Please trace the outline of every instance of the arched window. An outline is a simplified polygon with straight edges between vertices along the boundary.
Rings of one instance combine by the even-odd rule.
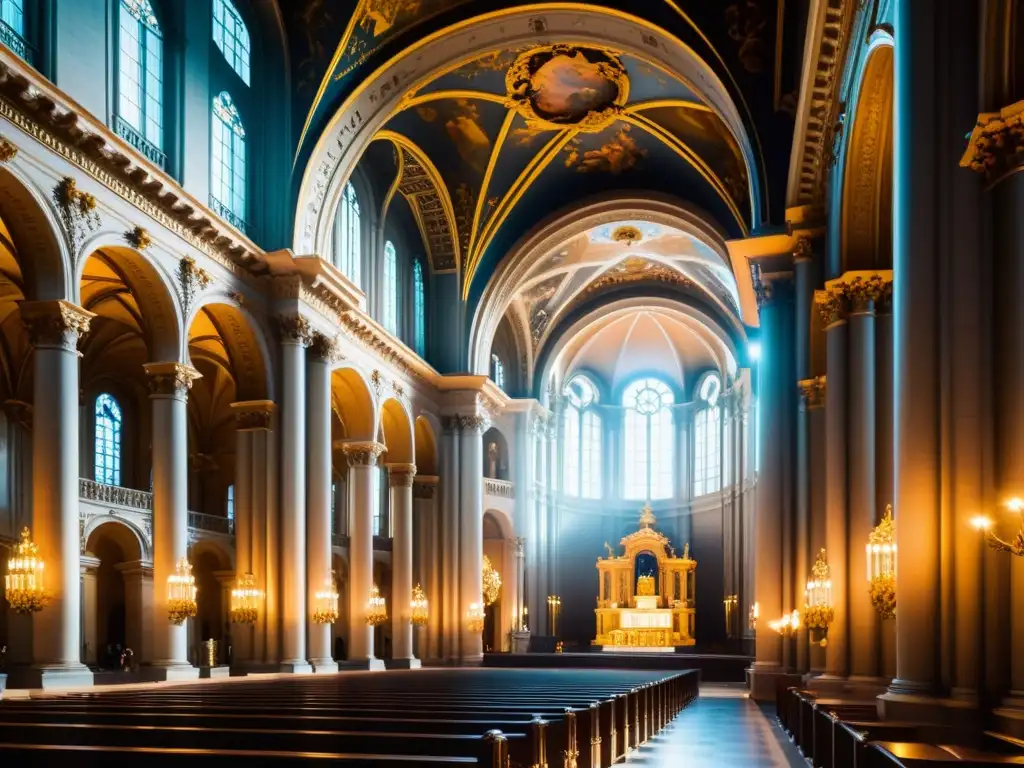
[[[425,310],[425,292],[423,268],[421,261],[417,259],[413,265],[413,299],[414,321],[414,344],[415,350],[421,357],[425,357],[426,340],[425,335],[425,325],[426,321]]]
[[[250,85],[250,38],[246,25],[231,0],[213,0],[213,40],[229,64],[244,82],[246,85]]]
[[[504,391],[506,382],[504,363],[498,355],[492,353],[491,358],[491,377],[497,386]]]
[[[566,401],[564,416],[563,455],[563,492],[567,495],[593,499],[602,498],[601,458],[601,420],[594,407],[597,401],[597,392],[592,382],[584,376],[578,374],[570,380],[562,391]]]
[[[721,390],[721,380],[714,374],[704,377],[698,392],[699,408],[695,416],[694,441],[694,478],[693,495],[699,496],[721,490],[721,415],[718,401]]]
[[[360,207],[355,188],[350,181],[346,185],[341,203],[335,221],[334,246],[334,263],[355,285],[360,286],[360,258]]]
[[[225,510],[227,519],[233,521],[234,519],[235,511],[234,484],[230,484],[227,489],[226,496],[226,506]]]
[[[671,407],[674,402],[674,397],[669,387],[659,379],[643,378],[633,382],[624,391],[622,404],[625,409],[624,430],[625,444],[624,456],[625,498],[635,500],[670,498],[673,494],[674,445]]]
[[[222,91],[213,101],[213,132],[211,174],[211,187],[212,207],[234,225],[244,231],[246,210],[246,133],[239,114],[229,94]]]
[[[117,133],[152,160],[163,166],[163,53],[161,29],[150,0],[121,0],[119,13],[117,87],[118,103],[115,127]]]
[[[121,485],[121,451],[122,413],[119,403],[112,395],[104,393],[97,396],[95,404],[94,478],[96,482],[112,485]]]
[[[397,333],[398,320],[397,315],[397,256],[395,248],[391,241],[386,241],[384,248],[384,261],[382,295],[382,317],[384,328],[393,334]]]
[[[26,25],[24,9],[24,0],[0,0],[0,22],[4,25],[0,27],[0,40],[11,49],[20,57],[32,63],[32,52],[26,40]]]

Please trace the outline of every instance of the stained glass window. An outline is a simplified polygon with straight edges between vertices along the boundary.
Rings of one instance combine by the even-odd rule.
[[[352,282],[359,286],[361,281],[360,224],[360,206],[354,185],[350,181],[345,188],[335,221],[334,246],[334,263]]]
[[[721,380],[716,375],[708,375],[702,382],[698,393],[699,409],[695,416],[694,441],[694,497],[717,491],[721,488],[721,414],[718,402],[721,386]]]
[[[426,321],[425,310],[425,292],[423,268],[421,261],[416,260],[413,265],[413,299],[414,321],[414,344],[415,350],[421,357],[425,357],[425,325]]]
[[[566,401],[564,414],[563,457],[563,492],[567,495],[593,499],[602,498],[601,457],[602,453],[601,438],[601,418],[593,407],[596,403],[597,393],[593,384],[586,376],[576,375],[568,382],[563,391]]]
[[[643,378],[632,382],[624,391],[622,403],[625,409],[624,428],[624,463],[625,497],[634,500],[669,499],[673,494],[674,445],[671,407],[675,400],[671,389],[659,379]]]
[[[121,453],[122,413],[120,405],[112,395],[104,393],[96,398],[95,409],[94,478],[96,482],[112,485],[121,485]]]
[[[213,100],[213,136],[211,174],[211,194],[219,214],[226,215],[236,226],[244,223],[246,211],[246,133],[240,116],[228,92],[222,92]]]
[[[121,0],[119,15],[117,92],[118,96],[117,116],[139,137],[160,151],[163,144],[163,81],[162,38],[160,27],[150,0]],[[120,133],[125,133],[123,126],[118,126]]]
[[[397,256],[395,248],[391,241],[386,241],[384,248],[384,263],[382,293],[382,319],[385,329],[393,334],[397,333],[398,318],[397,307],[397,293],[398,289],[397,272]]]
[[[213,0],[213,39],[229,64],[244,82],[246,86],[250,84],[250,38],[246,25],[231,0]]]

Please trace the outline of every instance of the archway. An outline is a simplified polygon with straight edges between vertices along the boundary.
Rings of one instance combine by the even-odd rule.
[[[230,651],[233,641],[229,616],[230,600],[230,588],[234,581],[234,572],[229,554],[217,544],[205,539],[192,545],[190,556],[197,592],[197,616],[191,620],[190,656],[196,666],[207,666],[207,659],[204,642],[213,638],[218,644],[217,663],[226,664],[230,662]]]
[[[510,456],[508,443],[502,432],[497,428],[492,426],[483,434],[483,462],[482,473],[485,478],[508,481],[510,476],[509,460]]]
[[[485,652],[500,652],[510,647],[509,634],[516,623],[516,613],[519,609],[519,574],[517,568],[516,544],[511,522],[506,514],[498,510],[490,509],[485,512],[483,520],[483,553],[501,579],[501,587],[494,603],[485,607],[485,624],[483,632],[483,643]]]
[[[86,543],[85,563],[86,571],[83,580],[83,650],[87,662],[104,669],[120,669],[123,649],[132,649],[131,661],[135,664],[148,659],[150,650],[146,641],[148,617],[145,613],[146,605],[152,601],[152,567],[142,560],[143,549],[136,532],[121,521],[103,522],[91,532]]]

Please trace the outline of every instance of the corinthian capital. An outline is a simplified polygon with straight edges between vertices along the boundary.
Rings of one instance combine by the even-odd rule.
[[[416,465],[405,463],[393,463],[387,465],[389,483],[389,487],[412,487],[416,473]]]
[[[22,321],[28,333],[31,343],[36,347],[60,348],[70,351],[76,351],[79,340],[88,333],[91,321],[95,315],[67,301],[57,300],[55,301],[24,301],[20,303]]]
[[[814,302],[817,308],[823,324],[826,328],[839,321],[845,319],[846,315],[846,306],[841,292],[836,292],[832,290],[816,290],[814,296]]]
[[[806,408],[815,408],[819,407],[823,404],[826,391],[826,380],[825,375],[813,378],[800,380],[797,384],[802,403]]]
[[[983,175],[992,186],[1024,165],[1024,100],[1002,109],[997,113],[981,113],[969,139],[967,148],[960,162],[960,166],[970,169]]]
[[[311,325],[307,319],[300,314],[278,316],[277,322],[282,342],[309,346],[313,339],[313,333]]]
[[[319,333],[313,333],[310,345],[310,353],[314,359],[318,359],[329,363],[333,363],[342,359],[337,337],[331,338]]]
[[[342,449],[350,467],[361,466],[377,466],[378,460],[385,449],[384,445],[374,442],[367,442],[365,443],[350,443],[343,445]]]
[[[150,363],[145,365],[144,369],[149,378],[150,391],[152,395],[161,396],[186,397],[194,381],[201,378],[201,373],[187,364],[173,363]]]
[[[256,401],[244,401],[232,403],[231,407],[235,417],[236,430],[241,431],[258,431],[271,429],[273,412],[276,405],[271,401],[263,400]]]

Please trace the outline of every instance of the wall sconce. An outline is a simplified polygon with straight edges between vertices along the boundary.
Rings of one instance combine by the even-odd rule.
[[[497,600],[499,596],[502,583],[500,575],[493,567],[488,557],[484,554],[482,571],[483,596],[484,604],[488,606],[494,604]]]
[[[328,625],[337,622],[339,615],[338,603],[339,597],[333,574],[325,578],[323,587],[314,594],[314,606],[313,621],[318,624]]]
[[[42,610],[50,599],[45,593],[43,576],[44,562],[38,556],[38,549],[31,539],[30,531],[26,526],[21,533],[21,540],[15,548],[14,555],[8,562],[8,573],[5,578],[5,596],[8,603],[19,614],[28,615]]]
[[[991,518],[983,515],[974,516],[971,520],[971,525],[978,530],[984,532],[985,540],[989,547],[997,551],[1008,552],[1016,556],[1024,556],[1024,513],[1024,500],[1018,497],[1013,497],[1007,503],[1006,507],[1020,518],[1020,527],[1012,541],[1003,540],[993,532],[994,522]]]
[[[235,588],[231,591],[231,603],[230,616],[232,623],[254,625],[258,617],[259,604],[263,596],[262,591],[258,589],[256,578],[251,572],[247,573],[237,580]]]
[[[757,622],[759,618],[759,603],[755,601],[750,607],[748,619],[750,630],[756,630]]]
[[[805,595],[806,603],[803,617],[805,626],[811,631],[811,640],[818,643],[822,647],[826,647],[828,629],[834,618],[834,609],[832,605],[830,571],[827,562],[825,549],[821,549],[812,569],[811,578],[808,582]]]
[[[556,595],[550,595],[547,597],[549,625],[552,636],[558,636],[557,624],[560,612],[561,604],[561,598]]]
[[[485,619],[484,607],[479,603],[474,603],[469,606],[467,613],[467,628],[470,632],[475,633],[483,632]]]
[[[895,618],[896,602],[896,554],[895,531],[891,504],[886,507],[885,516],[869,535],[866,551],[867,577],[870,586],[869,590],[872,604],[876,611],[883,620]]]
[[[783,637],[790,637],[796,633],[800,627],[800,614],[796,609],[790,613],[784,614],[780,619],[768,622],[769,628],[776,632]]]
[[[178,562],[174,573],[168,576],[167,583],[167,602],[168,618],[171,623],[180,626],[187,619],[197,616],[197,605],[196,598],[197,590],[192,572],[192,567],[186,557],[182,557]]]
[[[736,633],[737,616],[736,615],[738,608],[738,595],[728,595],[723,599],[725,615],[727,637],[735,637]]]
[[[424,592],[418,583],[412,590],[411,611],[411,623],[417,627],[422,627],[427,625],[429,618],[429,604]]]
[[[366,607],[366,623],[371,626],[376,627],[384,623],[388,618],[385,598],[380,595],[378,587],[374,584],[371,589],[368,601]]]

